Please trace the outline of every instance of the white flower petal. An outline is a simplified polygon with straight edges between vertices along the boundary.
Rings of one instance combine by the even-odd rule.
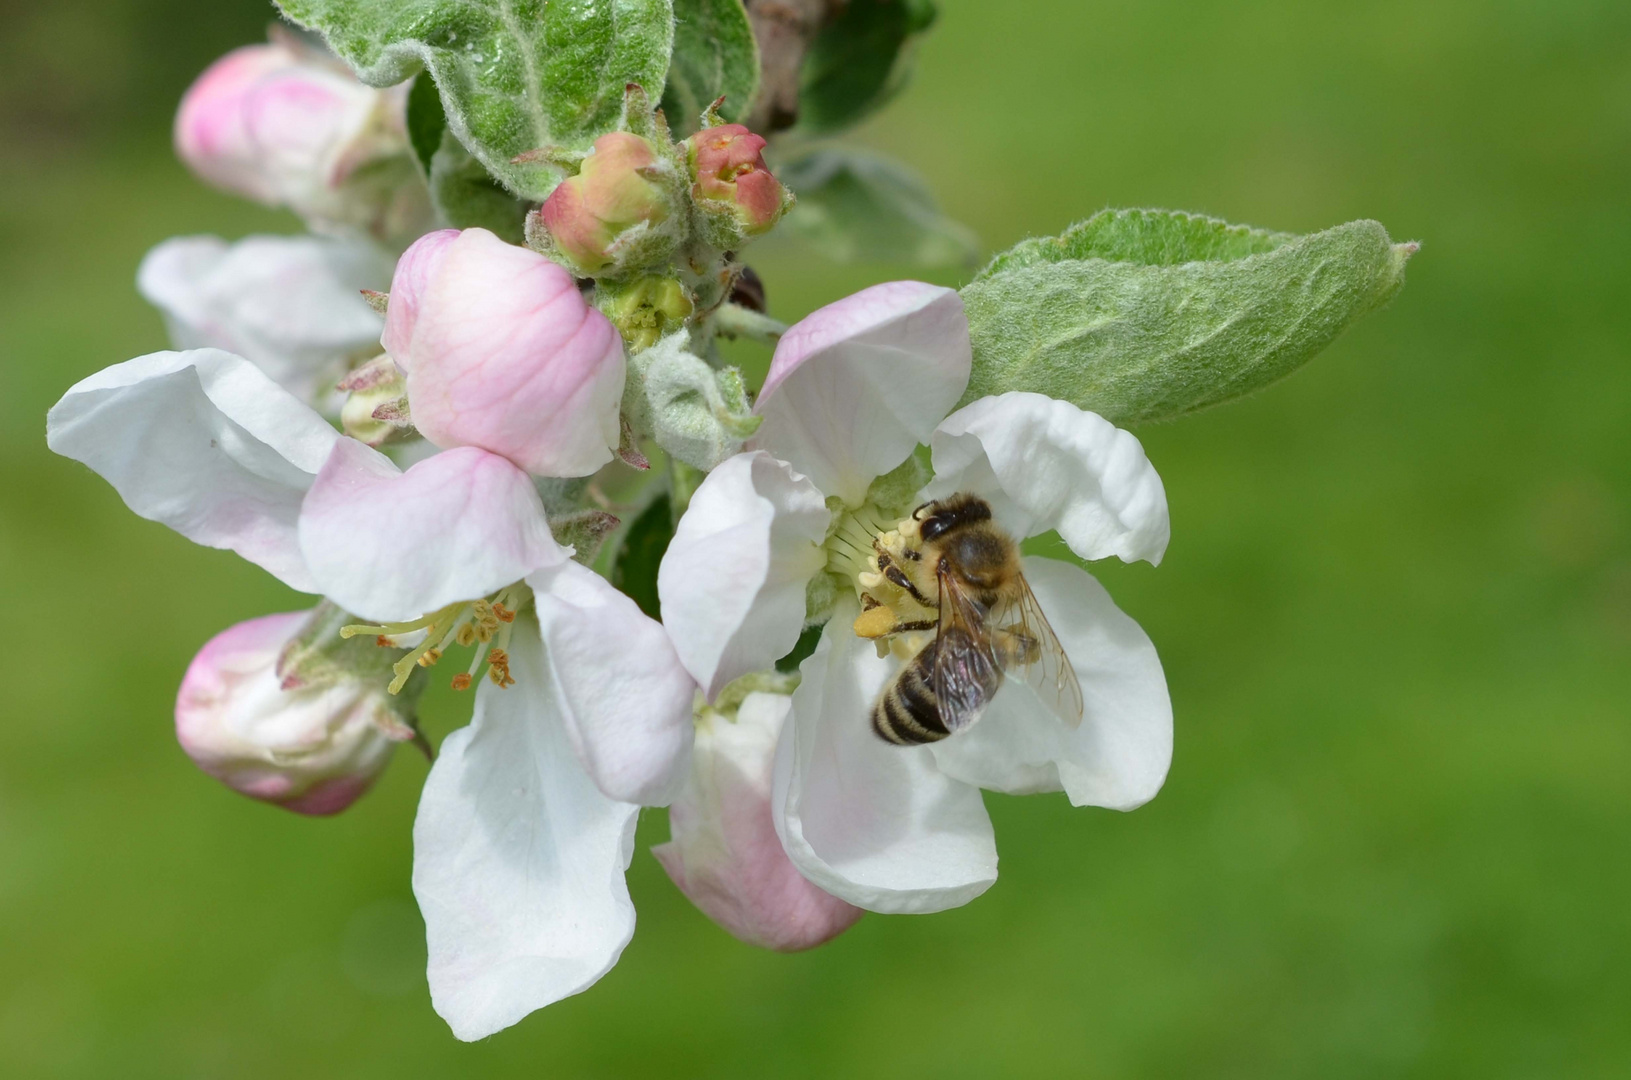
[[[817,487],[765,452],[738,454],[712,471],[694,493],[659,567],[658,588],[664,624],[684,665],[711,701],[721,688],[739,676],[768,668],[793,648],[803,627],[806,582],[826,565],[826,556],[821,546],[831,516]]]
[[[963,305],[955,290],[904,280],[875,286],[820,309],[795,325],[782,337],[755,409],[765,420],[747,448],[767,450],[809,477],[821,491],[859,506],[872,480],[898,466],[932,431],[965,391],[971,365],[971,350]]]
[[[934,745],[932,751],[941,771],[968,783],[1013,794],[1065,790],[1073,804],[1131,810],[1153,798],[1162,785],[1171,762],[1173,734],[1170,697],[1156,649],[1137,623],[1118,609],[1102,586],[1089,573],[1067,562],[1035,557],[1024,559],[1025,574],[1075,670],[1084,696],[1084,719],[1076,729],[1065,726],[1021,681],[1008,680],[977,725]]]
[[[993,831],[978,789],[940,773],[927,747],[902,748],[886,743],[870,729],[870,706],[897,665],[876,656],[872,643],[859,640],[848,627],[856,612],[853,602],[840,604],[814,654],[801,665],[803,680],[793,697],[793,711],[778,751],[773,802],[778,833],[790,858],[805,876],[827,892],[867,910],[889,913],[926,913],[960,906],[982,893],[996,880],[997,862]]]
[[[85,463],[110,482],[134,513],[169,526],[199,544],[236,551],[299,591],[319,591],[298,547],[296,522],[302,499],[339,436],[323,419],[243,358],[214,349],[149,354],[106,369],[74,385],[49,412],[46,440],[53,451]]]
[[[323,593],[349,611],[367,619],[393,621],[413,619],[454,602],[479,598],[520,580],[536,570],[565,562],[570,556],[551,536],[540,497],[529,476],[504,458],[476,448],[458,448],[429,457],[402,473],[386,456],[352,439],[339,439],[307,497],[299,519],[300,547]]]
[[[694,732],[692,705],[697,686],[683,667],[662,625],[641,612],[636,603],[588,568],[571,561],[530,575],[548,665],[561,694],[562,716],[571,742],[585,768],[608,798],[645,805],[666,805],[684,783]]]
[[[1158,563],[1168,543],[1170,527],[1163,484],[1135,436],[1074,405],[1033,393],[1016,392],[980,399],[946,418],[933,435],[931,446],[936,477],[927,492],[936,499],[958,491],[978,494],[990,501],[998,520],[1017,536],[1028,537],[1055,529],[1078,557],[1092,560],[1114,555],[1127,562],[1143,559]]]
[[[308,236],[252,236],[231,244],[214,236],[175,237],[156,246],[143,259],[136,278],[140,293],[163,312],[172,339],[178,348],[218,347],[245,357],[302,401],[316,402],[330,394],[352,359],[377,354],[383,320],[364,300],[359,290],[388,288],[392,266],[374,245]]]
[[[588,988],[614,965],[634,932],[634,911],[624,878],[632,853],[638,807],[607,799],[579,766],[555,703],[536,630],[524,615],[516,624],[511,670],[517,684],[504,690],[484,681],[472,724],[447,736],[424,786],[414,826],[413,887],[426,923],[432,1003],[460,1040],[478,1040],[515,1023],[530,1012]]]

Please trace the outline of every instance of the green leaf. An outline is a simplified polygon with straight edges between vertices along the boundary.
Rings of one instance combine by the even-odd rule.
[[[831,147],[813,151],[779,166],[777,174],[799,199],[782,225],[837,262],[873,261],[915,264],[921,266],[971,266],[979,253],[979,242],[970,230],[940,213],[924,181],[905,166],[889,158],[849,148]]]
[[[516,154],[550,145],[581,149],[620,122],[625,84],[638,82],[655,97],[663,86],[674,35],[672,0],[278,0],[284,14],[298,24],[319,31],[368,85],[384,87],[403,81],[422,68],[429,71],[439,90],[448,126],[481,164],[509,190],[525,199],[542,200],[558,182],[559,173],[544,163],[511,164]]]
[[[661,619],[657,586],[658,568],[673,534],[674,524],[669,496],[665,493],[653,500],[629,526],[610,579],[614,586],[635,601],[644,613],[655,619]]]
[[[1247,229],[1197,215],[1138,210],[1102,212],[1056,239],[1027,241],[997,258],[961,292],[969,320],[975,363],[964,401],[1020,389],[1067,400],[1122,424],[1169,419],[1248,394],[1289,374],[1313,357],[1358,318],[1382,306],[1402,288],[1405,264],[1418,245],[1393,243],[1379,222],[1357,221],[1305,237]]]
[[[726,120],[735,122],[749,112],[758,87],[760,63],[756,41],[741,0],[673,0],[675,23],[673,51],[661,104],[675,137],[685,137],[697,130],[703,110],[722,95],[726,99],[719,112]]]
[[[450,130],[443,130],[441,143],[431,160],[429,177],[432,200],[446,224],[455,228],[482,227],[513,244],[523,244],[528,204],[507,192],[465,148]]]
[[[935,20],[936,10],[931,0],[850,0],[839,17],[825,26],[810,45],[801,73],[797,130],[812,133],[827,133],[850,126],[888,101],[905,85],[910,73],[912,44]]]
[[[406,108],[406,125],[411,147],[427,179],[432,172],[432,159],[442,143],[443,135],[447,128],[447,120],[434,81],[429,75],[421,73],[414,80],[409,92]]]

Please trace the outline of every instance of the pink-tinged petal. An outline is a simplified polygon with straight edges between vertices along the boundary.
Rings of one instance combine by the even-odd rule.
[[[473,723],[446,737],[426,781],[414,825],[413,888],[425,920],[432,1004],[460,1040],[478,1040],[512,1025],[532,1011],[586,989],[611,969],[633,934],[635,915],[623,877],[632,856],[638,806],[608,800],[579,766],[558,707],[535,627],[524,614],[515,624],[512,669],[516,684],[503,690],[486,681],[480,688]]]
[[[978,789],[946,776],[936,767],[928,747],[903,748],[885,742],[872,731],[869,718],[873,702],[898,663],[877,657],[872,643],[858,638],[848,629],[858,609],[848,600],[839,604],[814,654],[801,665],[802,682],[793,696],[791,721],[778,750],[773,801],[777,829],[787,854],[806,877],[827,892],[868,910],[886,913],[926,913],[961,906],[985,891],[996,880],[997,862],[993,831]]]
[[[379,141],[384,98],[379,92],[364,86],[339,67],[317,61],[281,44],[246,46],[226,55],[205,71],[184,96],[175,121],[174,138],[178,155],[203,179],[226,190],[272,205],[290,205],[301,211],[326,200],[358,158],[357,144]]]
[[[443,229],[425,234],[406,250],[397,262],[389,290],[390,295],[381,345],[402,366],[409,356],[409,350],[422,301],[449,247],[461,235],[457,229]]]
[[[1075,729],[1064,724],[1023,684],[1011,679],[998,693],[978,724],[933,746],[934,757],[942,772],[971,784],[1013,794],[1065,790],[1073,804],[1132,810],[1153,798],[1163,784],[1172,758],[1173,716],[1166,681],[1153,644],[1137,623],[1118,609],[1102,586],[1081,568],[1054,559],[1025,558],[1025,574],[1075,670],[1084,696],[1084,719]]]
[[[767,450],[810,478],[820,490],[852,506],[860,504],[872,480],[901,464],[918,444],[924,443],[965,390],[971,366],[971,348],[961,300],[955,290],[903,280],[872,287],[818,310],[792,327],[781,339],[755,409],[765,420],[747,448]]]
[[[256,149],[244,115],[243,103],[263,79],[291,63],[286,51],[271,45],[250,45],[234,50],[212,64],[189,88],[183,98],[174,124],[174,142],[178,156],[204,179],[227,190],[270,204],[278,202],[280,195],[277,179],[258,166]]]
[[[997,520],[1017,536],[1028,537],[1056,529],[1073,552],[1088,561],[1114,555],[1125,561],[1160,562],[1171,533],[1163,484],[1136,437],[1091,412],[1039,394],[1016,392],[979,399],[945,419],[933,436],[932,449],[935,478],[927,493],[938,498],[954,492],[973,492],[991,501]]]
[[[408,376],[408,393],[415,425],[425,437],[440,447],[477,446],[502,455],[536,476],[586,476],[611,460],[620,437],[619,412],[625,374],[622,340],[608,319],[589,306],[570,275],[553,262],[480,229],[468,229],[450,241],[431,241],[426,252],[399,269],[408,314],[387,326],[387,347]]]
[[[238,792],[303,814],[324,815],[340,812],[362,795],[388,763],[394,744],[386,731],[400,726],[389,710],[383,686],[347,683],[315,689],[283,690],[276,668],[281,649],[300,628],[309,613],[297,612],[262,617],[234,626],[212,638],[190,663],[178,694],[175,716],[177,738],[184,751],[202,770]]]
[[[245,357],[300,400],[317,403],[332,392],[353,360],[370,354],[380,334],[381,320],[362,297],[360,289],[384,289],[390,278],[390,265],[373,245],[315,237],[253,236],[231,244],[213,236],[171,238],[152,249],[144,258],[137,275],[138,291],[161,311],[177,348],[219,348]]]
[[[664,623],[682,662],[711,701],[726,684],[746,673],[768,669],[795,646],[804,624],[806,583],[827,564],[821,545],[831,518],[820,491],[784,463],[760,452],[736,455],[711,472],[694,493],[659,567],[658,590]]]
[[[587,567],[570,561],[530,576],[546,662],[559,691],[562,721],[582,765],[608,798],[644,805],[666,805],[684,779],[693,737],[692,706],[697,687],[680,662],[661,624],[646,616],[633,601]]]
[[[295,526],[302,500],[339,436],[323,419],[245,359],[214,349],[155,353],[110,367],[74,385],[49,412],[46,437],[52,451],[85,463],[109,481],[135,513],[168,526],[199,544],[233,550],[302,592],[320,591],[300,552]]]
[[[741,941],[789,953],[817,946],[838,935],[859,919],[863,911],[821,890],[799,873],[783,849],[775,828],[771,806],[772,779],[777,743],[791,703],[785,695],[752,693],[740,704],[734,724],[713,712],[700,719],[691,772],[684,791],[668,810],[672,840],[651,849],[677,886],[708,916]]]
[[[503,458],[471,447],[435,454],[401,473],[389,458],[353,439],[339,439],[307,496],[299,520],[299,545],[323,594],[364,619],[405,622],[455,602],[484,597],[540,569],[565,562],[570,554],[551,537],[542,503],[530,478]]]

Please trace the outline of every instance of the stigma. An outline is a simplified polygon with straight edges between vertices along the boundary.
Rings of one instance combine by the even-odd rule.
[[[508,650],[515,617],[532,593],[526,584],[517,583],[489,596],[450,604],[419,619],[396,623],[347,625],[339,631],[343,638],[372,634],[381,647],[400,647],[396,639],[422,633],[424,637],[392,667],[395,676],[387,687],[390,694],[399,694],[415,666],[429,668],[438,663],[446,650],[454,646],[474,648],[473,658],[467,670],[452,677],[452,688],[460,691],[468,689],[486,664],[487,678],[501,689],[515,684],[510,672]]]

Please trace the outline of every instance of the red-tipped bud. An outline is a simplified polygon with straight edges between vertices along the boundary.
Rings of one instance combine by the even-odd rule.
[[[577,175],[562,182],[541,207],[542,219],[559,250],[586,276],[628,265],[624,255],[643,246],[644,239],[657,236],[671,215],[672,200],[659,178],[666,165],[648,141],[629,132],[613,132],[598,138]]]
[[[701,130],[687,140],[687,157],[693,181],[692,194],[699,208],[715,227],[723,226],[740,237],[753,237],[768,231],[791,205],[791,196],[769,171],[761,155],[767,140],[738,124],[721,124]],[[719,219],[727,214],[734,220],[728,223]]]

